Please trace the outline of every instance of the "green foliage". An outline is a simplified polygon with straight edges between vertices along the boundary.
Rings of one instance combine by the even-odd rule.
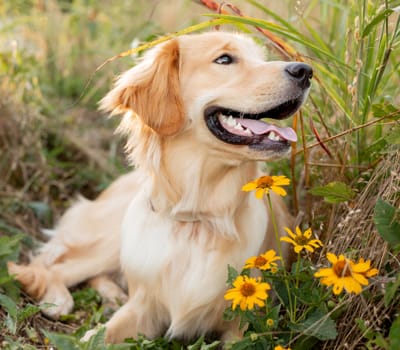
[[[324,186],[315,187],[308,192],[316,196],[322,196],[326,202],[334,204],[334,203],[338,203],[352,200],[355,196],[354,192],[349,186],[342,182],[335,181],[328,184]]]
[[[398,300],[398,297],[400,293],[400,272],[398,272],[393,282],[390,282],[387,284],[384,296],[384,300],[385,306],[389,306],[393,301]]]
[[[376,203],[375,207],[374,222],[377,229],[382,238],[393,246],[395,250],[400,251],[400,210],[391,205],[385,201],[379,198]]]
[[[281,267],[274,271],[262,271],[262,281],[270,284],[272,288],[272,293],[276,298],[268,298],[265,307],[251,310],[242,310],[238,307],[234,310],[228,308],[224,313],[225,320],[230,321],[237,317],[246,330],[244,339],[233,344],[231,349],[273,349],[274,346],[288,344],[295,349],[308,349],[312,344],[336,338],[337,332],[335,322],[332,318],[330,311],[331,294],[321,286],[316,284],[314,269],[307,256],[299,254],[296,262],[290,272]],[[240,274],[229,266],[230,285]],[[250,270],[246,269],[241,271],[240,275],[250,275]]]

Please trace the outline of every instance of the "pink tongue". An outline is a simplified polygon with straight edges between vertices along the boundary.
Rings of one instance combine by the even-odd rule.
[[[251,130],[254,134],[261,135],[273,131],[281,137],[291,142],[297,142],[297,136],[295,132],[292,128],[288,127],[281,128],[264,122],[260,120],[244,119],[238,118],[234,119],[243,126]]]

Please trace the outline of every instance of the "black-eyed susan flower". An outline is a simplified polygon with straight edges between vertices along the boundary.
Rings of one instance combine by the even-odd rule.
[[[304,249],[308,250],[308,251],[312,252],[316,249],[322,247],[323,245],[321,241],[317,239],[312,239],[312,232],[311,228],[307,229],[303,234],[301,230],[297,225],[295,234],[293,231],[286,227],[284,227],[285,231],[289,234],[290,238],[285,236],[280,238],[280,240],[290,243],[294,246],[294,252],[299,253]]]
[[[356,263],[350,259],[348,259],[343,255],[339,255],[339,257],[332,253],[327,253],[327,258],[332,265],[332,268],[322,268],[314,274],[315,277],[319,277],[322,284],[329,286],[333,286],[333,293],[337,295],[341,293],[344,288],[349,293],[359,294],[362,290],[362,286],[368,285],[368,277],[372,277],[378,273],[378,269],[371,268],[369,260],[360,259],[358,263]]]
[[[234,288],[230,289],[225,293],[224,298],[227,300],[232,300],[232,309],[235,310],[238,304],[241,310],[252,310],[256,304],[261,307],[265,305],[265,301],[268,297],[267,290],[270,290],[271,288],[269,284],[260,281],[260,278],[257,279],[246,276],[239,275],[232,284]]]
[[[291,348],[285,348],[279,345],[277,346],[276,347],[275,345],[274,350],[291,350]]]
[[[257,268],[261,270],[269,270],[277,266],[278,265],[274,262],[281,259],[281,257],[277,256],[275,251],[271,249],[264,253],[257,256],[252,257],[246,260],[245,264],[244,269],[253,268]]]
[[[286,186],[290,184],[290,180],[285,176],[263,176],[242,186],[242,190],[248,192],[255,190],[255,194],[256,198],[261,199],[265,193],[268,195],[271,191],[281,196],[286,196],[287,192],[281,186]]]

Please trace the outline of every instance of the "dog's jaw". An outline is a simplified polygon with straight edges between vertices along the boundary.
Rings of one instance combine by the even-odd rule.
[[[261,120],[265,118],[278,119],[282,119],[287,118],[294,114],[300,107],[304,99],[302,95],[296,98],[290,99],[272,108],[255,113],[247,113],[217,106],[208,107],[204,112],[205,123],[212,134],[218,139],[226,143],[234,145],[246,146],[255,151],[272,151],[278,153],[285,153],[290,147],[290,142],[297,142],[297,136],[294,130],[289,127],[279,127],[273,124],[267,123]]]

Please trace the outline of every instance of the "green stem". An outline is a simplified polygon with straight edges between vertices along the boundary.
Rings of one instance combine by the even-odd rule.
[[[296,290],[298,289],[299,285],[299,277],[300,259],[300,251],[297,255],[297,259],[295,273],[296,278],[295,282]],[[294,315],[294,319],[295,321],[297,317],[296,313],[297,305],[297,298],[298,297],[294,296],[293,309]]]
[[[285,260],[283,254],[282,246],[281,245],[279,232],[276,221],[273,209],[271,198],[269,193],[268,192],[267,196],[269,207],[271,215],[270,215],[273,226],[278,252],[280,256],[282,261],[282,265],[284,269],[285,272],[286,270],[285,265]],[[285,273],[285,277],[286,275],[286,271]]]
[[[267,197],[268,203],[270,211],[270,215],[275,235],[277,247],[279,254],[281,258],[284,276],[284,281],[287,292],[289,304],[289,315],[291,322],[295,323],[295,309],[292,300],[286,267],[285,266],[285,260],[283,254],[283,252],[280,240],[280,236],[276,221],[276,220],[273,209],[271,198],[269,193],[268,192]]]

